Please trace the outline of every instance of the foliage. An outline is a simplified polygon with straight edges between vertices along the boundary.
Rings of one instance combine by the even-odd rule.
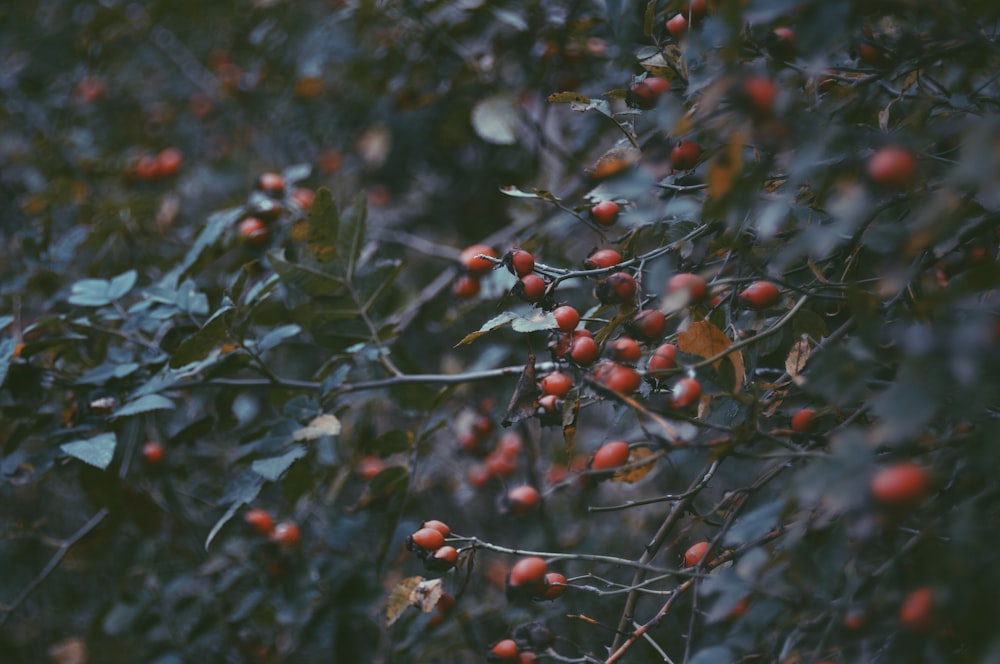
[[[0,6],[3,243],[0,247],[0,562],[0,647],[16,661],[478,661],[506,637],[545,661],[984,662],[998,659],[991,589],[1000,585],[989,529],[997,520],[998,311],[998,10],[990,3],[755,1],[696,3],[371,2],[133,3],[58,0]],[[603,359],[589,362],[551,311],[563,303],[577,308]],[[567,580],[506,583],[509,569],[532,555]],[[546,292],[531,298],[505,251],[530,251]],[[479,275],[458,260],[474,242],[499,249],[495,268]],[[427,518],[447,522],[458,562],[433,533],[410,538]],[[587,461],[609,441],[628,442],[628,459]],[[587,265],[594,250],[614,248],[624,259],[613,266]],[[540,380],[557,370],[573,379],[552,395]],[[603,200],[621,205],[609,224],[589,212]],[[706,558],[686,568],[683,552],[707,541]],[[664,312],[663,331],[635,320],[644,311]],[[278,523],[244,520],[250,508],[264,510]],[[476,287],[461,297],[451,290],[462,278]]]

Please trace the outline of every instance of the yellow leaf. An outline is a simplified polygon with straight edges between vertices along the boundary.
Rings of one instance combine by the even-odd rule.
[[[336,416],[329,414],[324,414],[315,418],[306,426],[294,432],[293,437],[295,441],[308,440],[313,440],[326,435],[334,436],[339,434],[341,430],[341,424]]]
[[[683,352],[705,358],[713,357],[722,353],[734,343],[722,331],[708,320],[693,322],[689,327],[678,335],[677,342],[677,348]],[[742,355],[739,351],[733,351],[727,355],[733,366],[735,380],[734,391],[738,390],[745,380],[745,367]],[[717,369],[721,362],[721,358],[712,365]]]
[[[786,372],[794,379],[799,376],[805,368],[811,352],[808,335],[803,334],[793,345],[785,361]]]
[[[644,478],[655,467],[655,462],[659,456],[654,454],[649,448],[643,447],[631,448],[628,460],[626,465],[639,464],[635,467],[617,471],[610,481],[617,482],[634,483]]]
[[[391,592],[388,599],[386,609],[386,627],[389,627],[396,622],[402,614],[411,604],[410,598],[413,591],[423,581],[423,577],[417,576],[404,578]]]
[[[637,164],[641,157],[641,151],[633,147],[623,147],[610,149],[602,155],[590,168],[585,170],[586,175],[593,178],[603,180],[618,174]]]
[[[716,154],[709,166],[707,175],[709,192],[712,197],[717,198],[721,197],[728,193],[742,168],[742,149],[744,142],[743,136],[737,134],[734,139],[727,147]]]
[[[425,613],[433,611],[443,593],[443,580],[440,578],[421,581],[411,592],[409,596],[410,604],[418,608]]]

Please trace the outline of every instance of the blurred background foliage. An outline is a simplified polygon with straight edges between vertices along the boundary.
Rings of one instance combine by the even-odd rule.
[[[676,35],[664,23],[682,11],[680,2],[363,2],[38,0],[0,5],[0,470],[0,647],[16,662],[475,661],[520,622],[543,620],[557,637],[542,661],[604,661],[634,573],[625,566],[571,558],[557,565],[576,586],[557,601],[520,605],[503,599],[509,554],[470,547],[444,584],[457,603],[385,625],[386,600],[402,577],[429,573],[403,543],[425,518],[444,519],[459,533],[505,547],[638,559],[676,500],[606,513],[587,509],[695,490],[656,564],[675,569],[687,544],[704,539],[734,560],[696,579],[649,635],[675,662],[1000,662],[991,589],[1000,585],[990,527],[997,522],[997,344],[998,9],[991,3],[753,1],[709,3],[707,16]],[[671,410],[668,381],[645,383],[637,398],[677,426],[679,446],[653,431],[641,410],[586,386],[570,433],[530,418],[513,426],[514,468],[483,474],[518,377],[365,385],[401,374],[472,374],[548,356],[546,325],[495,331],[465,346],[458,341],[501,312],[536,313],[510,291],[516,280],[501,268],[484,277],[476,297],[454,297],[461,248],[482,241],[504,251],[520,245],[549,267],[575,269],[595,247],[615,247],[634,262],[646,308],[672,309],[662,284],[676,271],[702,274],[719,300],[672,312],[667,337],[705,320],[742,345],[739,360],[696,368],[707,396],[696,413]],[[613,438],[668,452],[639,482],[580,483],[561,474]],[[933,474],[929,498],[902,511],[873,505],[867,483],[880,466],[911,459]],[[603,342],[631,312],[595,301],[593,279],[561,281],[555,298],[590,314],[587,325]],[[901,630],[898,606],[918,587],[933,587],[937,619],[932,630]],[[882,183],[870,168],[874,152],[891,144],[915,156],[913,176]],[[271,541],[243,522],[247,505],[301,527],[301,543]],[[506,488],[522,481],[544,489],[544,509],[517,519],[502,502]],[[779,284],[783,297],[764,312],[741,306],[736,292],[758,278]],[[648,105],[635,97],[635,84],[653,75],[669,80],[671,91]],[[625,204],[613,229],[595,224],[587,210],[601,199]],[[701,145],[695,166],[678,169],[672,149],[680,139]],[[632,608],[639,623],[657,613],[666,595],[648,594]],[[790,429],[791,417],[805,406],[819,413],[811,433]],[[268,233],[248,239],[242,221],[262,217]],[[624,659],[660,657],[641,640]],[[286,185],[269,190],[259,175],[281,173]],[[720,461],[710,484],[696,484],[714,459]],[[147,456],[146,441],[162,444],[162,462]],[[649,588],[672,593],[684,575]],[[587,372],[570,365],[579,387]]]

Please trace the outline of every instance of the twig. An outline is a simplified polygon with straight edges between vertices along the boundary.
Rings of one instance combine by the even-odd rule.
[[[0,618],[0,625],[4,624],[14,610],[27,599],[30,594],[53,572],[71,548],[99,525],[108,515],[109,509],[105,507],[100,510],[88,521],[69,537],[61,541],[56,552],[41,571],[21,592],[10,604],[0,607],[3,614]]]

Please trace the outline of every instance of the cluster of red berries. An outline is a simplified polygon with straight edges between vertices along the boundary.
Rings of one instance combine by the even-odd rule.
[[[269,224],[279,219],[289,204],[304,211],[311,210],[316,194],[312,189],[296,187],[289,190],[284,176],[279,173],[266,172],[259,175],[255,182],[255,190],[247,204],[248,215],[237,224],[237,231],[244,240],[253,244],[265,244],[269,241],[271,233]]]
[[[538,622],[532,622],[520,625],[513,630],[510,637],[499,640],[491,646],[487,654],[487,662],[519,664],[537,661],[537,652],[547,650],[554,643],[554,636],[551,630],[543,624]]]
[[[136,157],[130,165],[129,175],[138,180],[152,181],[167,178],[177,173],[183,164],[183,153],[178,148],[168,147],[155,154],[151,153],[146,153]]]
[[[418,554],[428,569],[434,571],[445,571],[457,564],[459,553],[455,547],[445,544],[445,538],[451,534],[451,530],[448,525],[438,520],[430,520],[424,522],[421,527],[407,538],[407,545],[408,549]]]
[[[510,601],[538,600],[553,600],[564,594],[566,587],[566,578],[561,573],[550,571],[548,564],[543,558],[536,556],[530,556],[521,559],[512,566],[506,577],[506,595]]]
[[[251,509],[244,514],[244,521],[256,532],[265,536],[285,549],[290,550],[298,548],[301,542],[301,532],[299,527],[296,523],[289,521],[275,523],[270,513],[262,509]]]

